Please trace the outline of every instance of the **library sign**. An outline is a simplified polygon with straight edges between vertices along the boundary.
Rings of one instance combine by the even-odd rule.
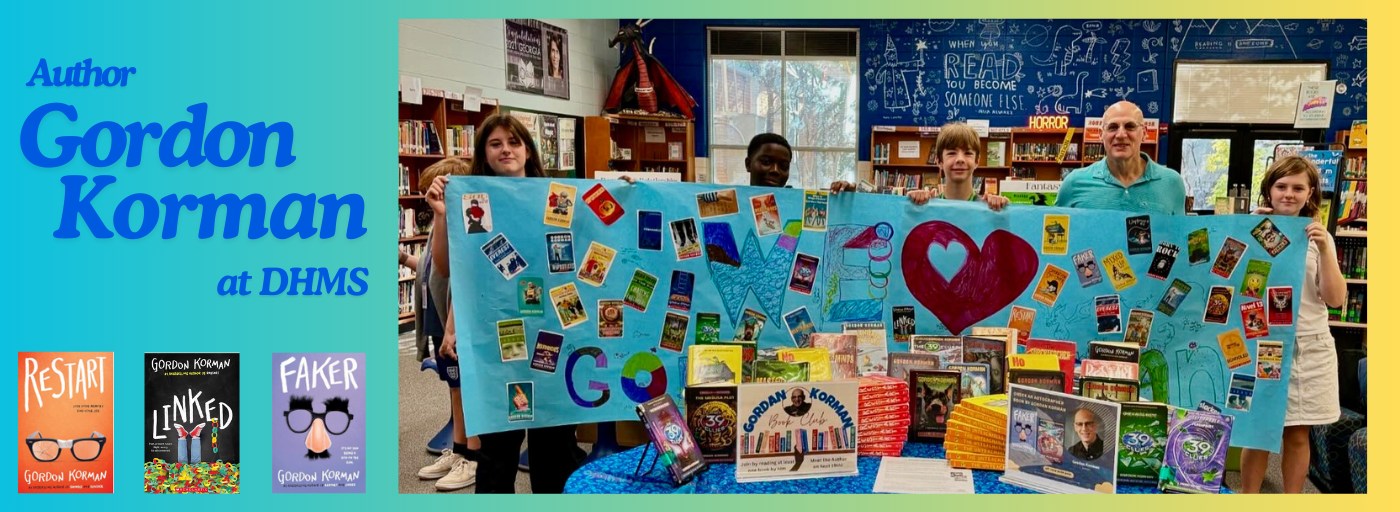
[[[258,239],[270,235],[278,239],[333,239],[338,233],[337,219],[342,209],[349,213],[344,237],[354,240],[365,235],[363,198],[358,194],[288,194],[270,206],[261,194],[166,195],[158,199],[149,194],[129,191],[111,210],[99,210],[93,202],[105,193],[120,194],[117,176],[105,174],[90,177],[74,173],[58,178],[63,187],[63,203],[55,238],[70,239],[86,235],[103,240],[115,236],[138,240],[158,231],[163,240],[177,237],[181,217],[198,223],[198,239],[214,238],[219,208],[224,208],[222,239]],[[54,101],[37,107],[25,118],[20,131],[20,147],[26,160],[43,169],[63,167],[78,159],[91,168],[137,167],[152,156],[164,167],[196,167],[206,163],[222,169],[244,163],[253,169],[270,161],[277,169],[289,166],[298,159],[292,152],[294,130],[290,122],[244,124],[237,121],[211,121],[209,103],[188,105],[184,119],[168,124],[135,121],[127,124],[106,120],[90,123],[86,130],[74,130],[68,125],[81,119],[76,105]],[[260,295],[362,295],[367,292],[368,268],[263,268]],[[89,58],[67,67],[50,65],[41,58],[25,86],[33,87],[125,87],[135,82],[138,71],[135,67],[98,66]],[[249,271],[220,277],[217,287],[218,295],[250,296]],[[62,133],[50,139],[40,140],[39,131]],[[246,232],[241,223],[244,209],[250,212]]]
[[[1070,117],[1066,115],[1033,115],[1029,117],[1028,127],[1033,130],[1064,130],[1070,128]]]
[[[918,334],[967,334],[975,326],[1008,327],[1016,310],[1017,325],[1029,325],[1029,338],[1077,341],[1080,358],[1087,358],[1090,341],[1131,341],[1142,347],[1141,396],[1190,409],[1208,401],[1235,417],[1235,445],[1276,451],[1281,438],[1294,340],[1294,290],[1302,290],[1307,218],[1255,216],[1135,216],[1125,212],[1012,205],[998,213],[979,202],[936,200],[919,207],[898,196],[678,183],[627,183],[615,180],[511,179],[467,176],[451,180],[447,192],[452,290],[459,334],[466,427],[469,434],[635,418],[634,406],[662,394],[683,398],[687,347],[699,341],[756,340],[759,350],[798,346],[811,332],[839,332],[852,323],[884,329],[886,342],[862,345],[857,360],[864,372],[885,373],[889,352],[909,352],[909,344],[890,332],[897,322]],[[1257,376],[1250,401],[1232,400],[1232,383]]]

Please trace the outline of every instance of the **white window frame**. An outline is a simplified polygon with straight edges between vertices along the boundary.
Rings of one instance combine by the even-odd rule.
[[[746,31],[779,32],[780,55],[772,56],[740,55],[718,55],[720,60],[765,61],[777,60],[781,63],[779,88],[780,96],[779,106],[782,123],[781,135],[786,138],[790,126],[786,98],[786,67],[788,61],[837,61],[848,60],[854,63],[858,88],[861,67],[859,53],[860,37],[859,30],[855,28],[752,27],[709,27],[706,34],[705,94],[707,119],[705,119],[707,133],[709,169],[708,174],[710,183],[716,183],[716,150],[738,150],[747,152],[748,144],[715,144],[713,130],[713,111],[710,107],[712,96],[710,77],[713,61],[715,57],[708,32],[721,31]],[[823,56],[787,56],[785,33],[790,31],[813,32],[848,32],[856,34],[857,55],[849,57]],[[856,167],[849,169],[853,176],[858,176],[859,158],[860,105],[858,100],[855,110],[856,136],[851,148],[820,146],[792,146],[793,153],[851,153],[855,155]]]

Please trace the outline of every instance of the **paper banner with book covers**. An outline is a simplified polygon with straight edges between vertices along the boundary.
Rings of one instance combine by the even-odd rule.
[[[902,197],[867,194],[821,195],[804,190],[639,182],[461,177],[452,180],[447,194],[452,281],[467,431],[474,434],[565,424],[634,419],[633,407],[662,392],[683,399],[685,347],[695,343],[699,315],[720,317],[720,341],[754,334],[761,349],[796,345],[783,317],[804,308],[817,332],[841,332],[844,322],[885,322],[888,352],[910,351],[893,336],[894,310],[912,311],[917,334],[968,334],[973,326],[1008,326],[1014,306],[1034,311],[1030,337],[1077,341],[1081,361],[1093,340],[1142,342],[1141,397],[1194,409],[1204,400],[1236,417],[1235,445],[1277,450],[1281,434],[1294,341],[1295,294],[1302,289],[1307,219],[1257,216],[1137,216],[1123,212],[1019,206],[993,213],[983,203],[941,200],[917,207]],[[1260,340],[1281,341],[1282,358],[1266,343],[1269,377],[1256,380],[1250,401],[1229,408],[1232,374],[1256,376]],[[557,213],[550,183],[570,185],[576,192],[574,212]],[[1113,297],[1118,318],[1097,318],[1099,297]],[[773,194],[776,213],[763,197],[756,216],[752,199]],[[463,205],[466,194],[491,199]]]

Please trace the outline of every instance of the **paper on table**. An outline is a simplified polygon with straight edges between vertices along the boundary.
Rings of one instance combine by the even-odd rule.
[[[972,471],[968,469],[951,469],[947,460],[904,457],[882,457],[872,492],[881,493],[943,494],[975,494]]]

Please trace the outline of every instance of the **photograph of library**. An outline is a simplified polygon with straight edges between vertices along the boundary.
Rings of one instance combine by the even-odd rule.
[[[409,20],[399,20],[399,492],[630,494],[657,493],[1366,493],[1367,187],[1367,20],[1350,19],[1019,19]]]

